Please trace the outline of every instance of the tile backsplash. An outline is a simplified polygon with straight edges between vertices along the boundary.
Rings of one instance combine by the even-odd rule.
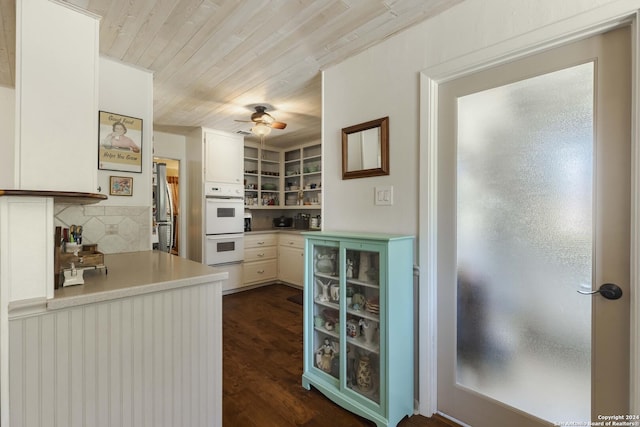
[[[104,254],[151,250],[151,208],[146,206],[109,206],[56,204],[54,210],[54,225],[67,228],[71,225],[81,225],[83,229],[83,244],[98,244],[98,250]]]

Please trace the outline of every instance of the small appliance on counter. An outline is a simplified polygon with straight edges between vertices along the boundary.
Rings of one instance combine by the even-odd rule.
[[[244,231],[247,232],[252,231],[252,215],[250,212],[244,214]]]
[[[313,216],[310,218],[310,222],[309,229],[314,230],[319,230],[321,227],[321,216],[319,215],[315,216]]]
[[[308,214],[298,214],[294,220],[294,228],[297,229],[309,229],[310,215]]]
[[[288,228],[292,227],[293,223],[293,218],[281,216],[282,217],[276,218],[273,221],[273,227],[280,228]]]

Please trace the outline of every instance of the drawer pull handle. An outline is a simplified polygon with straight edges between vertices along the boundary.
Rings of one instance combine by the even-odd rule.
[[[264,253],[260,253],[256,255],[259,257],[263,257],[266,255]]]
[[[257,273],[259,274],[263,274],[264,272],[264,270],[258,270]]]
[[[262,241],[257,242],[258,245],[262,245],[266,242]]]

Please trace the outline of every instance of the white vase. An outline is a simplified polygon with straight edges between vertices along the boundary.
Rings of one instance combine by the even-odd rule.
[[[321,288],[322,292],[319,296],[319,300],[322,301],[329,301],[329,283],[324,284],[321,280],[317,279],[316,280],[316,284]]]
[[[374,339],[377,326],[375,322],[371,321],[362,321],[361,324],[364,337],[367,344],[373,344]]]
[[[340,292],[339,284],[338,284],[335,283],[330,285],[330,290],[331,300],[335,302],[338,302],[339,300],[339,296]]]

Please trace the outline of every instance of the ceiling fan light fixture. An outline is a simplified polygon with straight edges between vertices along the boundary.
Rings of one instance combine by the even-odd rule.
[[[257,123],[256,125],[251,128],[251,130],[255,135],[263,137],[264,136],[269,135],[271,131],[271,127],[264,123]]]
[[[265,112],[262,116],[260,120],[264,123],[268,125],[274,122],[274,118],[272,116]]]

